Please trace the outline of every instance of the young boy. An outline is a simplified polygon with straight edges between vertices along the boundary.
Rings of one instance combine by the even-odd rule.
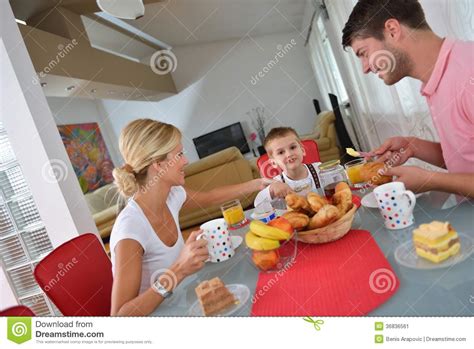
[[[268,134],[264,142],[264,146],[269,156],[271,166],[278,167],[282,170],[281,174],[273,178],[274,182],[264,189],[259,192],[254,202],[255,207],[266,201],[271,201],[278,198],[283,198],[290,193],[296,193],[300,195],[305,195],[312,191],[316,192],[321,195],[323,194],[318,173],[319,162],[311,164],[303,164],[303,158],[305,154],[305,150],[295,130],[290,127],[278,127],[271,130]]]

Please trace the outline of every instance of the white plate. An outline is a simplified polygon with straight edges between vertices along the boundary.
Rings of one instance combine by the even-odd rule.
[[[378,206],[377,201],[373,192],[370,192],[363,197],[361,201],[361,205],[365,207],[372,208],[378,208]],[[414,195],[416,196],[414,197],[418,198],[424,194],[422,193],[419,193]]]
[[[399,264],[409,268],[425,270],[434,269],[445,268],[461,262],[468,258],[474,250],[473,241],[470,237],[461,233],[457,233],[460,239],[461,247],[460,251],[455,255],[450,257],[444,261],[439,263],[433,263],[417,255],[412,240],[408,241],[399,246],[395,251],[395,259]]]
[[[231,241],[233,249],[236,250],[241,244],[243,240],[244,239],[240,236],[231,236]]]
[[[374,192],[370,192],[363,197],[361,201],[361,205],[365,207],[372,208],[378,208],[378,205],[374,194],[372,193]]]
[[[246,303],[250,296],[250,291],[248,287],[242,284],[231,284],[226,286],[231,293],[236,297],[238,303],[228,308],[223,310],[223,311],[211,316],[229,316],[233,314],[243,307]],[[198,299],[191,307],[189,311],[189,316],[204,316],[200,305]]]

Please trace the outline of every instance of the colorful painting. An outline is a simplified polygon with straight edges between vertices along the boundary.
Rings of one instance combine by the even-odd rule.
[[[112,171],[114,167],[97,123],[85,123],[83,124],[74,124],[58,126],[59,131],[67,152],[79,181],[83,193],[91,192],[100,187],[113,181]]]

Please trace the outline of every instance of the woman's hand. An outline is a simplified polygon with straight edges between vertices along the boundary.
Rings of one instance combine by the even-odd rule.
[[[251,192],[260,191],[264,189],[268,186],[275,182],[273,179],[263,178],[259,178],[257,179],[251,180],[251,186],[255,189]]]
[[[279,198],[284,198],[289,194],[294,192],[288,184],[277,181],[276,181],[270,185],[270,194],[272,198],[272,199]]]
[[[399,166],[406,162],[410,158],[415,156],[414,145],[415,137],[393,137],[388,139],[378,148],[373,151],[378,156],[377,162],[389,162],[391,166]]]
[[[199,230],[191,233],[177,259],[170,269],[171,272],[175,273],[178,283],[186,277],[196,272],[204,267],[205,261],[209,258],[209,254],[207,244],[207,240],[204,239],[196,240],[197,236],[203,231]]]

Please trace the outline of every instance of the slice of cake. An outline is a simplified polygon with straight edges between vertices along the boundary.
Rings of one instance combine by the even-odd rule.
[[[457,233],[448,222],[434,221],[428,224],[421,224],[418,228],[413,231],[413,239],[416,251],[418,255],[434,263],[438,263],[456,254],[460,251],[460,240]]]
[[[201,282],[195,289],[196,294],[202,309],[205,316],[213,315],[237,303],[235,296],[230,292],[222,281],[217,277]]]

